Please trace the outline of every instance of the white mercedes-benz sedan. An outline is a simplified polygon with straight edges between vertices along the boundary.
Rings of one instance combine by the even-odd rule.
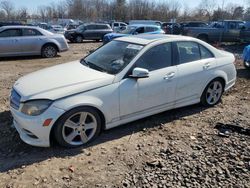
[[[222,94],[234,85],[236,80],[236,72],[234,64],[235,58],[231,53],[219,50],[200,40],[188,37],[164,35],[139,35],[141,36],[120,37],[101,47],[81,60],[59,65],[41,70],[22,77],[14,84],[11,94],[10,101],[11,111],[14,118],[14,124],[22,140],[27,143],[36,146],[48,147],[53,138],[61,145],[67,147],[74,147],[86,144],[98,136],[101,131],[107,129],[174,108],[200,103],[206,106],[212,106],[220,102]]]

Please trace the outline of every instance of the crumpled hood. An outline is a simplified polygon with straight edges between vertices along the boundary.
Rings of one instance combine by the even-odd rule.
[[[111,84],[113,81],[115,76],[94,70],[83,65],[78,61],[67,63],[40,70],[36,72],[32,73],[20,78],[14,85],[14,89],[21,95],[21,102],[35,99],[49,99],[54,100],[74,94],[90,90],[107,85]]]

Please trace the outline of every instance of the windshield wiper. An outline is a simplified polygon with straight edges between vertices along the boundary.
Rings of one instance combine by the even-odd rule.
[[[80,63],[88,67],[89,67],[89,64],[84,58],[80,60]]]
[[[90,62],[85,60],[86,59],[81,59],[80,63],[86,66],[95,70],[107,73],[107,71],[101,67],[94,64]]]
[[[107,71],[101,67],[94,64],[90,62],[87,62],[90,68],[103,72],[107,73]]]

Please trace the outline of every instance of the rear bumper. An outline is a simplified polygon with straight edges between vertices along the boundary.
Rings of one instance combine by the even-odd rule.
[[[60,52],[64,52],[69,50],[69,47],[64,48],[60,49],[59,53]]]
[[[226,84],[224,91],[226,92],[227,91],[235,85],[236,79],[236,78],[232,80]]]
[[[26,115],[15,109],[11,107],[11,111],[13,118],[13,123],[15,127],[18,132],[21,139],[26,143],[30,145],[42,147],[49,147],[50,145],[50,133],[53,126],[56,121],[64,112],[62,109],[55,108],[53,105],[42,114],[38,116],[30,116]],[[52,119],[52,120],[49,126],[43,126],[43,124],[46,119]]]

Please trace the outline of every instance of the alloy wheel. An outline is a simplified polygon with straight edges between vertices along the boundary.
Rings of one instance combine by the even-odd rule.
[[[51,58],[56,56],[57,52],[58,51],[54,48],[56,47],[51,46],[47,46],[46,48],[45,46],[44,53],[44,57]]]
[[[213,81],[209,86],[206,92],[206,102],[210,105],[215,105],[220,99],[222,95],[223,91],[223,87],[221,82],[219,81]]]
[[[84,144],[91,140],[93,136],[94,136],[97,129],[97,121],[94,115],[88,112],[79,112],[75,114],[74,114],[66,120],[63,126],[62,131],[62,136],[66,143],[76,146]]]

